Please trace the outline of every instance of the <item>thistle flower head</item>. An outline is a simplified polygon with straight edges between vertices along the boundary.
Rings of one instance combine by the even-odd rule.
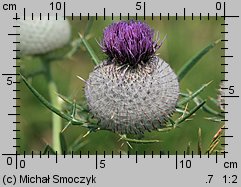
[[[154,31],[146,24],[142,22],[138,21],[119,21],[121,22],[114,23],[109,26],[104,30],[103,39],[102,44],[101,42],[101,47],[104,53],[109,57],[110,61],[120,64],[120,65],[127,64],[131,66],[135,66],[138,64],[146,64],[149,60],[161,46],[158,42],[153,39],[154,35]]]
[[[69,22],[62,17],[59,17],[57,21],[56,18],[51,16],[49,20],[47,16],[45,16],[40,19],[40,17],[36,17],[32,20],[30,17],[26,17],[26,20],[22,19],[18,20],[18,25],[21,27],[17,28],[17,29],[16,33],[21,34],[17,36],[17,41],[21,42],[16,45],[17,49],[20,50],[20,54],[25,55],[32,55],[43,54],[62,47],[68,43],[70,39],[71,34],[71,30]]]
[[[157,41],[153,41],[154,32],[146,23],[131,21],[130,22],[122,21],[111,25],[104,30],[104,37],[101,45],[103,52],[108,55],[108,59],[99,64],[90,75],[85,87],[85,95],[87,99],[87,103],[90,110],[95,117],[100,120],[100,124],[101,128],[110,130],[115,132],[136,134],[158,129],[163,126],[168,117],[175,111],[175,107],[179,96],[179,84],[176,75],[171,68],[166,62],[155,55],[156,50],[161,46]]]
[[[179,96],[179,85],[177,77],[169,65],[163,60],[153,56],[151,63],[146,64],[146,67],[120,69],[116,64],[103,63],[97,66],[94,71],[90,75],[85,88],[85,95],[87,99],[87,103],[91,113],[98,119],[99,119],[101,128],[110,130],[116,132],[123,133],[138,134],[147,131],[155,130],[163,127],[165,122],[171,114],[175,111],[175,107]]]

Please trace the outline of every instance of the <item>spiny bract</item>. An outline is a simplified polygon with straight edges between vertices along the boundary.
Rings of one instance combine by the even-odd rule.
[[[26,19],[21,19],[18,21],[19,29],[18,27],[16,33],[21,34],[17,36],[17,41],[19,42],[16,47],[19,51],[20,49],[20,54],[25,55],[30,55],[43,54],[51,51],[55,49],[60,48],[67,44],[69,42],[71,34],[71,30],[69,22],[62,17],[59,17],[57,21],[54,17],[50,17],[49,21],[47,17],[42,17],[40,21],[40,17],[34,17],[33,21],[30,17],[29,17],[26,17]]]
[[[101,128],[124,134],[137,134],[157,129],[163,127],[165,122],[170,115],[175,111],[175,107],[179,96],[179,85],[177,77],[171,68],[166,62],[155,55],[155,52],[160,45],[153,41],[153,33],[149,27],[144,23],[131,21],[117,24],[113,24],[104,31],[104,38],[102,42],[102,50],[108,55],[108,59],[103,62],[99,65],[95,67],[94,71],[90,73],[89,78],[86,82],[85,90],[85,94],[90,111],[100,122]],[[129,42],[128,46],[124,45]]]

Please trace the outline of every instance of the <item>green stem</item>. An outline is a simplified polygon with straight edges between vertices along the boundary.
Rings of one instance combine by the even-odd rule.
[[[48,83],[48,88],[51,104],[59,110],[61,110],[61,105],[59,101],[58,102],[58,97],[57,93],[58,93],[56,84],[55,83],[53,80],[51,72],[50,63],[48,62],[44,62],[44,63],[46,70],[46,76]],[[60,137],[60,133],[62,129],[61,122],[61,118],[57,115],[54,113],[52,113],[52,131],[53,149],[59,154],[61,154],[61,148]]]

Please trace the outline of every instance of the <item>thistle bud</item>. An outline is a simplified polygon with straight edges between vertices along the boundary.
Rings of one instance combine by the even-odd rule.
[[[114,23],[105,29],[103,39],[101,45],[103,52],[107,54],[108,58],[99,65],[95,67],[94,71],[90,74],[85,87],[85,95],[87,99],[88,107],[95,117],[100,120],[100,126],[104,129],[108,129],[114,132],[136,134],[142,133],[147,130],[155,130],[163,126],[168,117],[175,111],[175,107],[179,96],[179,85],[177,77],[171,68],[166,62],[155,55],[155,53],[160,46],[157,41],[153,41],[154,33],[145,23],[132,21],[130,22],[123,21]]]
[[[41,21],[39,17],[35,17],[33,21],[30,17],[26,17],[25,21],[22,19],[18,21],[19,28],[17,28],[17,34],[18,32],[17,41],[21,42],[15,47],[19,50],[20,50],[20,54],[27,55],[32,55],[43,54],[62,47],[68,43],[70,39],[71,34],[71,30],[69,22],[62,17],[59,17],[57,21],[54,17],[50,17],[49,21],[47,17],[42,17]]]

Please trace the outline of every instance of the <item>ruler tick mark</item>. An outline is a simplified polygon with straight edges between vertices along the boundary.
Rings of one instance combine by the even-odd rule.
[[[98,154],[96,150],[96,156],[95,154],[96,160],[96,169],[98,169]]]
[[[144,19],[145,21],[146,13],[146,5],[144,1]]]
[[[57,154],[58,155],[56,150],[55,152],[55,162],[58,163],[58,162],[57,156],[58,158]]]
[[[16,20],[19,20],[20,18],[20,16],[19,18],[17,13],[15,14],[16,16],[12,19]]]
[[[225,122],[229,121],[226,119],[221,119],[221,121]]]
[[[106,12],[105,7],[104,9],[104,21],[106,16],[106,14],[105,16]]]
[[[233,138],[233,136],[231,135],[223,135],[220,137],[229,138]]]
[[[24,21],[26,17],[26,9],[24,7]]]
[[[64,13],[64,21],[66,18],[66,3],[64,2],[63,10],[64,9],[63,11]]]
[[[176,160],[175,158],[176,162],[176,169],[178,169],[178,163],[177,150],[175,156]]]
[[[224,58],[233,58],[233,56],[229,55],[224,55],[220,57]]]

